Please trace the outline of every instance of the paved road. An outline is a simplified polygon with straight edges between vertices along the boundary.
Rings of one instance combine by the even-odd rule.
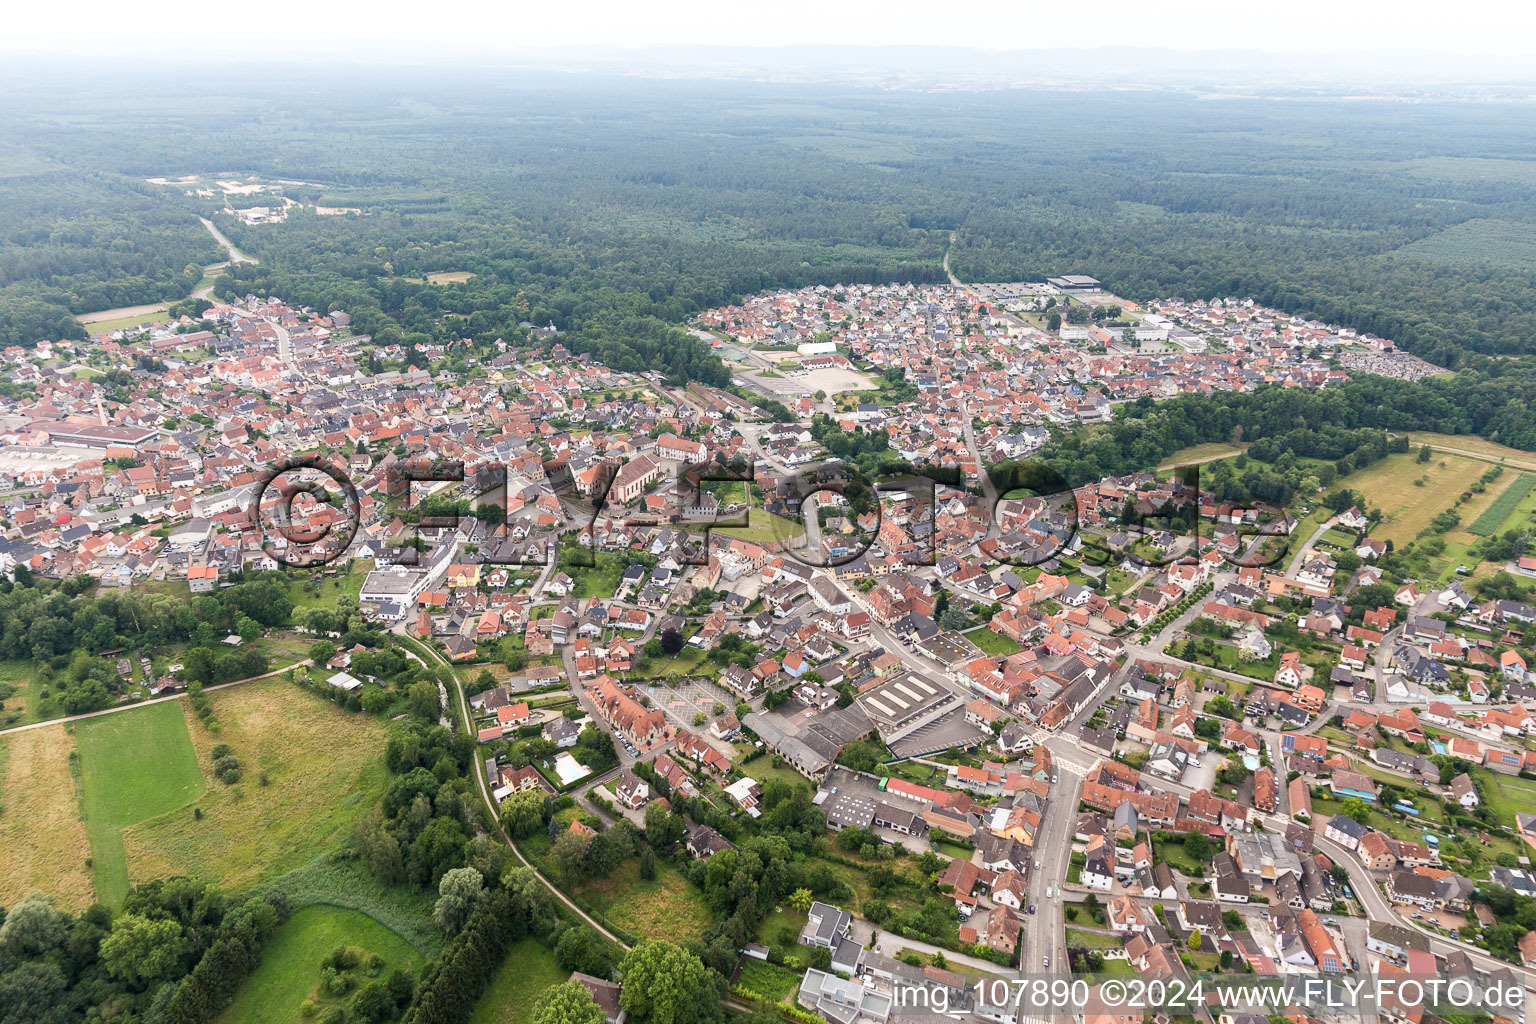
[[[965,288],[964,283],[950,270],[950,259],[953,247],[956,240],[956,234],[952,232],[949,239],[949,245],[946,251],[943,262],[943,270],[948,277],[951,284],[957,288]]]
[[[853,918],[850,927],[850,937],[876,952],[893,957],[903,950],[911,950],[927,954],[942,953],[950,967],[996,974],[1005,973],[1008,969],[996,963],[917,940],[882,931],[871,946],[875,926],[863,918]],[[978,916],[985,911],[977,910]]]
[[[1295,579],[1302,565],[1316,543],[1326,531],[1336,524],[1338,517],[1334,516],[1326,520],[1316,529],[1312,535],[1293,556],[1285,574],[1286,578]]]
[[[497,830],[522,865],[532,870],[536,878],[563,904],[588,925],[623,949],[628,950],[629,946],[588,914],[538,870],[522,853],[515,843],[498,826]],[[421,648],[427,651],[438,664],[448,668],[453,678],[461,722],[469,735],[473,735],[473,722],[462,684],[450,665],[428,645],[422,644]],[[490,792],[483,767],[478,763],[471,767],[481,795],[494,820],[499,821],[499,808]],[[411,647],[402,647],[410,656],[419,662],[426,663]]]
[[[242,253],[208,218],[198,217],[202,224],[219,244],[225,248],[229,256],[229,261],[235,263],[246,263],[257,264],[260,260]],[[223,266],[228,264],[217,264],[214,266]]]
[[[986,499],[988,511],[993,512],[997,506],[998,494],[994,483],[986,471],[986,465],[982,460],[974,435],[973,418],[969,412],[968,405],[962,397],[960,409],[962,420],[964,439],[970,456],[978,468],[979,481]]]
[[[120,705],[97,711],[43,721],[26,725],[0,730],[0,736],[79,721],[185,698],[185,692]],[[267,678],[284,673],[290,668],[297,667],[305,663],[301,662],[244,679],[205,687],[204,692],[211,692]]]
[[[1064,970],[1067,966],[1064,917],[1061,884],[1066,879],[1072,847],[1072,839],[1083,780],[1075,771],[1062,769],[1057,783],[1053,783],[1046,810],[1039,827],[1034,851],[1041,866],[1029,874],[1028,901],[1037,908],[1034,915],[1025,914],[1020,970],[1027,973],[1042,969],[1043,958],[1049,957],[1053,969]],[[1058,745],[1070,745],[1069,737],[1056,737],[1046,745],[1054,754]],[[1053,891],[1053,898],[1047,898],[1047,890]]]

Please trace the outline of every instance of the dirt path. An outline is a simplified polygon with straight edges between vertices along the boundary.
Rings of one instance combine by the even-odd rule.
[[[1,736],[84,720],[184,698],[186,692],[128,703],[97,711],[37,722],[0,731]],[[244,679],[205,687],[204,692],[211,692],[271,677],[285,672],[304,663],[301,662]]]
[[[169,303],[158,303],[118,308],[77,315],[76,319],[84,325],[136,316],[147,316],[167,312]],[[258,264],[258,260],[241,252],[209,219],[199,217],[200,222],[212,236],[228,253],[229,259],[203,267],[204,277],[229,267],[231,263],[243,263]],[[211,299],[212,285],[194,290],[189,297],[196,299]]]
[[[1512,458],[1497,456],[1491,453],[1481,452],[1447,446],[1434,442],[1416,439],[1409,435],[1411,445],[1426,445],[1432,450],[1494,465],[1503,465],[1526,471],[1536,472],[1536,461],[1523,461]]]
[[[165,312],[168,308],[167,303],[159,303],[117,308],[77,315],[76,319],[82,324],[88,324],[134,316],[147,316]]]

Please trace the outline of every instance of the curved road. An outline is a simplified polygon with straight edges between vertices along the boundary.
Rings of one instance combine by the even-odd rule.
[[[632,947],[620,939],[592,917],[542,874],[499,826],[499,810],[489,790],[482,765],[476,764],[471,769],[477,781],[480,794],[504,840],[522,865],[530,869],[538,880],[563,904],[582,920],[606,938],[627,951]],[[454,688],[458,698],[460,720],[473,736],[473,723],[461,682],[452,670],[452,666],[428,645],[416,643],[403,648],[417,661],[426,664],[425,660],[415,653],[416,646],[427,651],[437,663],[449,669],[454,681]]]
[[[259,260],[242,253],[208,218],[198,217],[202,224],[220,245],[224,247],[229,255],[229,259],[226,263],[213,265],[217,267],[225,266],[229,262],[258,264]]]

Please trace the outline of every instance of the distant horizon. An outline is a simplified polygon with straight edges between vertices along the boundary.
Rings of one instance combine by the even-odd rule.
[[[632,59],[661,51],[760,51],[832,49],[943,51],[1044,55],[1122,51],[1200,55],[1325,56],[1343,65],[1389,53],[1422,61],[1399,69],[1439,77],[1436,60],[1477,60],[1481,73],[1501,79],[1532,72],[1498,67],[1503,61],[1536,56],[1536,8],[1502,10],[1498,25],[1446,19],[1444,6],[1420,0],[1344,4],[1299,0],[1280,12],[1235,9],[1212,0],[1168,0],[1151,4],[1112,0],[1079,11],[993,0],[955,0],[940,11],[914,0],[851,0],[830,4],[800,0],[722,5],[696,0],[669,0],[642,7],[613,0],[573,0],[556,8],[496,5],[484,0],[450,0],[427,9],[399,0],[362,4],[352,0],[274,0],[259,11],[213,8],[186,0],[159,0],[145,8],[90,1],[65,8],[31,6],[12,13],[2,52],[93,55],[106,52],[141,70],[172,54],[182,61],[202,43],[224,58],[280,59],[319,54],[349,64],[359,56],[439,51],[446,60],[494,54],[570,57],[586,60]]]
[[[467,82],[486,75],[552,74],[802,84],[829,82],[889,89],[976,91],[1040,88],[1128,90],[1210,90],[1215,95],[1351,95],[1418,98],[1466,98],[1495,91],[1500,99],[1536,100],[1536,62],[1497,54],[1450,54],[1419,47],[1381,47],[1356,51],[1346,60],[1327,50],[1208,49],[1118,44],[1084,47],[998,49],[937,43],[746,43],[724,46],[685,42],[581,48],[556,43],[508,48],[425,39],[413,42],[372,42],[363,48],[339,49],[330,41],[296,40],[273,52],[211,48],[176,53],[176,60],[140,64],[104,63],[86,39],[59,53],[43,43],[12,40],[0,42],[0,55],[7,57],[0,79],[49,86],[61,79],[82,84],[128,78],[143,84],[189,76],[205,77],[212,68],[234,77],[282,68],[298,78],[318,80],[363,70],[422,75],[450,74]],[[119,53],[122,45],[101,43]]]

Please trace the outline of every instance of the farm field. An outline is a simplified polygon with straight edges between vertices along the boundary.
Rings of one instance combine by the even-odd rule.
[[[1491,534],[1501,535],[1510,530],[1523,528],[1536,517],[1536,486],[1527,492],[1510,509],[1504,519],[1492,528]]]
[[[274,1021],[300,1021],[300,1005],[316,991],[321,979],[320,961],[337,946],[355,947],[378,956],[384,961],[384,974],[398,967],[417,973],[424,959],[410,944],[367,915],[343,908],[317,906],[300,909],[277,931],[265,948],[260,965],[241,987],[230,1007],[217,1018],[218,1024],[267,1024]]]
[[[219,880],[228,888],[239,888],[310,864],[351,830],[382,793],[387,774],[382,758],[386,727],[372,718],[351,714],[276,677],[208,695],[222,732],[213,736],[199,723],[193,726],[191,742],[200,776],[212,777],[212,746],[227,742],[242,763],[243,778],[234,786],[212,781],[195,805],[204,813],[200,822],[184,804],[151,820],[142,818],[122,835],[133,879],[194,873]]]
[[[122,329],[136,327],[142,323],[163,323],[169,320],[166,305],[162,303],[98,311],[94,313],[81,314],[76,318],[94,334]]]
[[[1370,532],[1375,539],[1390,540],[1400,547],[1412,540],[1437,515],[1451,506],[1456,496],[1467,490],[1487,469],[1480,461],[1441,453],[1427,463],[1417,463],[1414,454],[1394,454],[1339,481],[1340,485],[1361,491],[1370,507],[1382,509],[1384,521]],[[1416,486],[1414,481],[1424,479],[1424,486]]]
[[[78,722],[74,727],[80,756],[83,803],[99,901],[114,906],[120,904],[129,886],[124,830],[137,823],[184,806],[203,794],[206,785],[195,754],[184,711],[184,701],[172,701]]]
[[[534,938],[525,938],[511,947],[470,1018],[469,1024],[526,1024],[531,1019],[533,1004],[547,989],[565,981],[569,975],[558,967],[552,951]]]
[[[683,943],[702,934],[711,922],[711,916],[700,895],[677,870],[668,865],[658,863],[656,878],[650,881],[640,881],[638,874],[639,863],[636,857],[621,864],[608,878],[587,881],[575,887],[575,892],[602,917],[634,935]]]
[[[0,905],[13,906],[35,888],[55,896],[61,908],[78,911],[94,902],[97,896],[91,868],[87,863],[89,844],[86,825],[81,818],[71,763],[75,742],[63,725],[31,730],[0,738]]]
[[[1468,533],[1478,536],[1489,536],[1499,529],[1504,522],[1536,484],[1536,474],[1521,473],[1501,487],[1498,480],[1484,495],[1479,495],[1465,506],[1463,518],[1472,520],[1465,528]]]

